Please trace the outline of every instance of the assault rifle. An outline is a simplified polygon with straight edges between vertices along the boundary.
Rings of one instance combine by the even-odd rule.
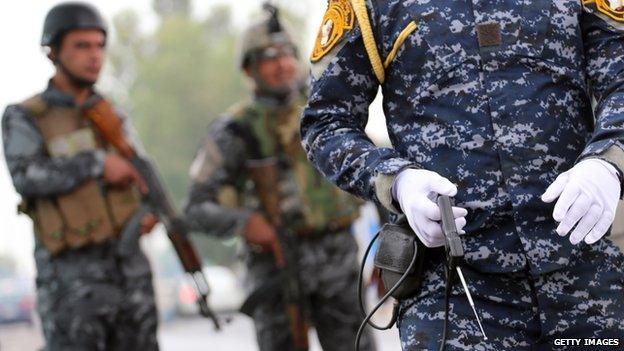
[[[297,248],[297,234],[293,232],[278,229],[277,234],[282,249],[284,260],[284,266],[280,267],[280,273],[267,280],[253,291],[245,301],[239,311],[253,318],[254,309],[261,303],[278,303],[282,302],[285,306],[295,351],[307,351],[309,348],[308,334],[309,326],[306,321],[307,303],[301,285],[299,277],[299,270]],[[281,292],[281,294],[276,294],[276,292]]]
[[[124,157],[131,162],[145,181],[149,191],[145,199],[154,213],[164,225],[168,236],[181,262],[184,269],[192,278],[195,284],[197,295],[197,301],[201,315],[212,320],[216,329],[220,330],[220,322],[208,304],[208,297],[210,289],[202,270],[201,258],[197,253],[188,236],[188,229],[173,205],[155,167],[149,160],[138,155],[125,138],[122,121],[105,100],[100,100],[84,112],[105,140],[114,147]]]

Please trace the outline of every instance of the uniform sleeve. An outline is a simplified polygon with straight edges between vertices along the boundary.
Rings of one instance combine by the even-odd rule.
[[[586,74],[588,79],[590,91],[597,103],[595,110],[595,129],[580,159],[591,157],[601,158],[613,164],[619,171],[621,176],[624,169],[624,32],[624,22],[619,22],[591,7],[585,7],[581,22],[581,26],[584,44],[586,60]]]
[[[71,157],[65,157],[51,158],[47,156],[42,136],[34,124],[31,116],[20,106],[14,105],[7,108],[4,114],[2,122],[3,143],[6,162],[14,184],[16,191],[24,197],[28,198],[52,196],[69,192],[89,179],[100,177],[103,171],[104,155],[103,151],[85,151]]]
[[[356,26],[324,59],[313,64],[310,97],[301,120],[302,143],[309,159],[325,177],[342,189],[364,199],[375,201],[394,213],[400,212],[393,204],[391,188],[397,173],[407,167],[417,167],[411,162],[402,158],[393,149],[376,147],[364,132],[368,119],[368,108],[375,97],[379,86],[366,53],[362,39]]]
[[[225,120],[218,120],[213,125],[209,133],[203,141],[191,166],[190,173],[192,184],[185,208],[186,221],[191,230],[219,237],[228,237],[241,234],[250,215],[250,211],[242,207],[240,200],[245,180],[245,164],[247,157],[247,150],[244,140],[236,134],[232,123]]]

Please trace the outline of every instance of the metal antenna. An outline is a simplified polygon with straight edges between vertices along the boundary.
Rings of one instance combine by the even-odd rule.
[[[470,305],[473,311],[480,329],[483,335],[484,340],[488,340],[483,328],[481,321],[476,309],[471,295],[465,280],[462,270],[457,261],[464,256],[463,246],[456,227],[452,209],[452,201],[450,197],[446,196],[439,196],[438,203],[441,212],[443,232],[445,237],[445,247],[447,258],[447,266],[451,269],[455,267]]]
[[[471,295],[461,269],[459,266],[456,266],[456,270],[458,274],[470,305],[476,318],[478,324],[480,328],[482,335],[483,333],[484,340],[488,340],[488,339],[484,331],[479,315],[476,310],[474,302]]]

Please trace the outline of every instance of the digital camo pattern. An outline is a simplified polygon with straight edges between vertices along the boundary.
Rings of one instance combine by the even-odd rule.
[[[624,69],[622,32],[582,7],[580,1],[470,1],[466,2],[417,0],[407,1],[390,0],[381,2],[367,2],[374,31],[382,57],[387,56],[400,32],[414,19],[417,26],[386,71],[383,104],[393,149],[376,148],[364,134],[369,105],[379,88],[357,28],[351,31],[324,70],[312,83],[311,95],[302,120],[303,144],[311,161],[333,182],[342,188],[363,198],[379,201],[389,195],[374,192],[383,175],[394,175],[405,167],[417,167],[435,171],[458,185],[457,205],[469,209],[464,239],[467,263],[484,272],[514,272],[523,270],[528,263],[532,273],[546,273],[569,265],[574,250],[569,241],[556,235],[551,204],[544,204],[539,197],[556,176],[572,167],[579,158],[599,155],[611,147],[624,147]],[[491,46],[479,47],[476,24],[497,23],[500,27],[500,38],[491,35],[481,42]],[[593,96],[597,100],[595,124],[590,102]]]
[[[102,351],[158,350],[157,337],[157,329],[158,317],[149,264],[147,259],[137,246],[126,255],[119,255],[119,241],[104,244],[66,252],[54,258],[37,242],[35,256],[37,267],[37,309],[41,318],[43,332],[46,342],[45,351],[97,350]]]
[[[37,239],[35,245],[35,258],[37,270],[37,292],[38,308],[48,351],[67,350],[157,350],[157,314],[149,264],[136,241],[124,247],[117,240],[76,250],[69,250],[53,257]],[[104,157],[103,151],[84,152],[73,157],[51,159],[46,153],[43,139],[29,113],[18,104],[7,107],[2,122],[3,138],[6,162],[17,191],[24,198],[51,196],[68,192],[88,179],[101,177]],[[74,100],[50,85],[42,96],[47,103],[64,106],[74,106]],[[130,124],[125,120],[126,130]]]
[[[362,319],[357,302],[357,246],[353,237],[349,232],[342,232],[315,239],[301,241],[296,253],[299,258],[300,277],[303,291],[307,298],[306,313],[317,334],[323,350],[330,351],[339,351],[352,349],[357,331]],[[259,305],[253,315],[260,351],[285,351],[292,350],[292,339],[290,334],[286,307],[279,300],[280,292],[276,291],[276,301],[269,300]],[[253,286],[259,286],[269,277],[279,274],[272,255],[248,251],[246,262],[248,269],[248,282]],[[360,350],[365,351],[375,350],[374,340],[368,328],[362,336]]]
[[[302,226],[305,211],[322,206],[339,214],[340,197],[327,196],[335,193],[335,188],[320,176],[308,163],[299,142],[298,123],[299,100],[280,101],[256,97],[255,101],[235,107],[231,114],[216,121],[212,124],[191,168],[192,185],[185,210],[187,223],[192,230],[223,237],[241,234],[250,213],[261,209],[246,166],[250,160],[262,160],[274,157],[279,159],[279,176],[280,208],[285,229],[295,231]],[[362,317],[356,301],[357,267],[357,247],[350,232],[319,234],[300,239],[295,257],[299,257],[299,265],[303,288],[308,298],[310,320],[316,330],[324,350],[343,350],[352,346]],[[292,344],[286,310],[280,299],[280,288],[275,290],[276,301],[265,301],[255,309],[254,319],[260,351],[292,350]],[[244,254],[248,272],[246,280],[250,293],[278,274],[272,254],[260,253],[245,245]],[[367,332],[362,339],[362,350],[374,350],[372,336]],[[278,146],[281,141],[286,141],[294,150]],[[288,111],[286,123],[279,123],[280,116]],[[297,182],[298,177],[312,177],[305,182]],[[321,216],[320,228],[329,217]],[[347,201],[350,211],[355,210],[354,204]],[[297,167],[303,167],[304,173],[297,173]],[[303,189],[299,184],[313,184]]]
[[[358,29],[353,29],[336,49],[315,66],[310,99],[302,118],[302,139],[309,158],[327,178],[347,191],[381,203],[391,210],[388,184],[380,187],[405,167],[418,167],[438,172],[458,185],[457,205],[469,209],[463,240],[466,254],[466,277],[484,319],[489,342],[483,342],[466,298],[456,289],[451,302],[448,349],[471,350],[556,349],[551,340],[557,337],[624,337],[622,253],[605,239],[591,247],[585,244],[574,246],[556,234],[551,205],[543,203],[539,198],[556,176],[572,167],[579,158],[600,155],[611,147],[624,148],[624,48],[621,30],[581,6],[580,1],[467,1],[392,0],[379,2],[366,1],[382,59],[387,56],[400,32],[413,20],[418,24],[386,71],[383,105],[393,149],[375,148],[364,132],[370,104],[379,86],[371,67]],[[441,266],[433,260],[420,295],[403,301],[399,325],[404,350],[437,350],[442,331],[444,278]],[[598,102],[594,112],[591,105],[592,96]],[[476,27],[485,23],[496,23],[487,27]]]
[[[7,106],[2,122],[4,152],[8,168],[13,180],[16,191],[24,197],[46,196],[56,194],[66,193],[87,180],[102,175],[104,156],[98,151],[84,151],[74,157],[66,158],[51,158],[46,155],[44,141],[29,113],[22,107],[18,105]]]
[[[488,341],[484,341],[477,323],[459,281],[455,280],[451,294],[448,333],[446,350],[520,350],[567,350],[569,346],[560,346],[555,343],[556,338],[599,338],[624,340],[624,302],[621,297],[624,290],[624,258],[617,248],[608,240],[601,240],[594,246],[585,246],[571,263],[563,269],[537,276],[530,275],[528,271],[505,274],[486,274],[467,268],[463,272],[480,315]],[[415,297],[402,301],[399,327],[403,350],[438,350],[442,335],[445,288],[443,266],[439,258],[429,261],[422,291]],[[577,349],[592,349],[585,346]]]

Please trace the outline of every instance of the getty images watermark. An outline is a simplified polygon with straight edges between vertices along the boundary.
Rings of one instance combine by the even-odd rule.
[[[554,345],[557,346],[620,346],[621,344],[620,339],[614,338],[559,338],[554,340]]]

